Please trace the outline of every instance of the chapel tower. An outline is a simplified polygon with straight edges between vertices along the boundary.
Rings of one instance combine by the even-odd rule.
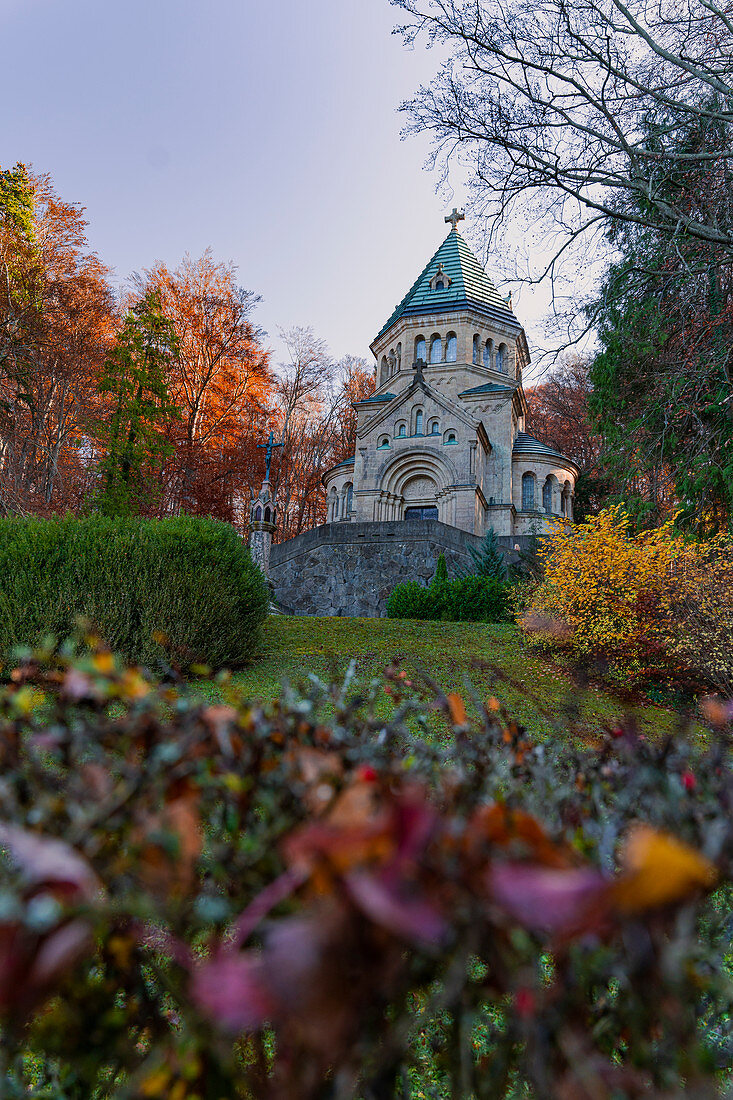
[[[512,310],[511,300],[502,297],[456,228],[463,216],[455,209],[445,220],[451,224],[450,232],[370,345],[376,361],[376,392],[357,405],[357,441],[355,455],[323,475],[328,494],[328,522],[435,519],[475,535],[482,535],[490,527],[504,539],[542,529],[550,515],[572,517],[572,494],[578,470],[572,461],[523,432],[527,405],[521,379],[531,360],[524,331]]]

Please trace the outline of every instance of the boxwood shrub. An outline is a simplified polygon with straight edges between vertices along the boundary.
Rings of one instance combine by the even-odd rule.
[[[397,585],[390,595],[387,604],[387,617],[426,620],[465,621],[475,622],[482,621],[499,622],[511,619],[508,596],[508,585],[494,578],[471,575],[451,580],[436,580],[427,588],[414,581]]]
[[[268,606],[268,591],[264,577],[252,561],[247,547],[229,524],[195,517],[177,517],[160,520],[95,516],[63,519],[13,518],[0,521],[0,652],[5,658],[15,646],[33,646],[49,635],[62,639],[73,631],[77,617],[86,617],[113,649],[130,662],[149,663],[166,653],[181,664],[204,663],[215,667],[241,665],[252,657]]]

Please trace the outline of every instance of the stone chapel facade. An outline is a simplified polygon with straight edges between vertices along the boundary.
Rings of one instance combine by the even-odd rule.
[[[329,524],[432,519],[479,537],[491,527],[503,541],[545,530],[549,517],[572,517],[573,495],[578,469],[571,460],[524,432],[527,403],[521,380],[531,360],[525,334],[508,301],[503,299],[455,227],[462,216],[453,211],[451,230],[370,346],[376,360],[376,393],[355,406],[358,418],[355,456],[324,473]]]
[[[508,301],[503,299],[455,227],[462,216],[453,210],[451,231],[371,344],[376,361],[376,392],[357,406],[356,454],[323,474],[329,505],[325,524],[269,548],[275,515],[267,524],[264,509],[270,503],[267,480],[252,510],[251,538],[254,552],[269,576],[277,607],[294,614],[384,616],[390,591],[401,581],[431,582],[440,553],[444,554],[450,574],[472,567],[470,550],[478,548],[485,532],[492,527],[510,558],[546,528],[550,516],[572,518],[573,493],[578,471],[574,462],[524,432],[527,403],[521,379],[530,361],[525,334]]]

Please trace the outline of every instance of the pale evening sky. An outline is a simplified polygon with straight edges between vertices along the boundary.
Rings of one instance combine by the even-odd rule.
[[[0,167],[23,161],[51,175],[62,198],[85,205],[91,243],[122,285],[128,275],[161,259],[174,266],[187,250],[195,257],[210,245],[216,257],[236,262],[241,286],[263,295],[254,320],[267,331],[266,343],[282,358],[277,328],[309,323],[337,354],[369,355],[368,344],[447,232],[442,217],[465,197],[461,179],[452,180],[455,194],[436,194],[437,176],[423,168],[429,145],[424,138],[400,139],[399,103],[433,75],[439,59],[435,51],[409,51],[391,31],[400,13],[382,0],[0,0],[0,100],[5,106],[0,139]],[[517,304],[519,319],[538,334],[547,294],[523,291]],[[482,245],[468,220],[459,227],[483,260]]]

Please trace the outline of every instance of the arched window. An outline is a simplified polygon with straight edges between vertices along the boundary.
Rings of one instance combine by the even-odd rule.
[[[535,507],[535,479],[534,474],[530,472],[525,472],[522,477],[522,511],[534,511]]]
[[[382,436],[379,441],[378,446],[380,448],[389,448],[389,440],[387,436]]]
[[[445,444],[453,444],[457,443],[457,440],[455,431],[448,431],[445,435]]]
[[[431,422],[430,431],[430,435],[439,435],[439,421],[435,420]]]
[[[406,437],[406,424],[402,423],[398,425],[397,432],[397,437]]]
[[[480,338],[478,334],[473,336],[473,341],[472,360],[473,364],[478,365],[480,364]]]
[[[415,415],[415,435],[423,435],[423,414],[422,410],[418,409]]]
[[[387,357],[383,356],[381,361],[380,370],[380,385],[386,382],[388,378],[388,366]]]
[[[506,371],[506,345],[502,343],[497,350],[496,357],[496,371],[503,373]]]
[[[542,495],[543,501],[543,509],[548,514],[552,514],[552,477],[548,476],[544,482]]]
[[[487,340],[483,349],[483,366],[488,369],[490,369],[492,365],[492,359],[493,343],[491,340]]]
[[[425,363],[427,360],[427,347],[425,338],[422,336],[417,336],[415,343],[415,361],[421,360]]]
[[[445,288],[445,284],[444,279],[440,278],[435,281],[435,290],[441,290]]]
[[[349,482],[346,486],[345,516],[346,518],[352,510],[353,504],[353,484]]]
[[[399,372],[401,369],[401,363],[402,347],[400,342],[397,346],[395,350],[396,362],[396,370]]]
[[[430,357],[431,364],[440,363],[442,360],[442,341],[440,335],[434,335],[431,340]]]
[[[259,505],[255,511],[255,520],[257,521],[261,521],[262,519],[262,509]]]
[[[447,335],[446,350],[446,362],[457,362],[457,337],[455,333],[450,333]]]

